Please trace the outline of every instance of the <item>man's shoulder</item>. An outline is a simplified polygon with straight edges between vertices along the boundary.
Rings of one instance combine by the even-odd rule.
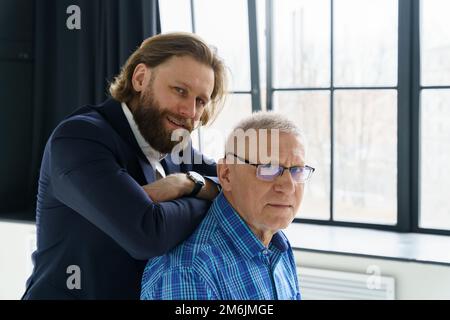
[[[97,110],[91,106],[86,106],[79,108],[80,112],[74,113],[66,118],[58,124],[53,133],[53,137],[62,137],[76,135],[87,135],[91,134],[98,135],[101,131],[110,129],[111,128],[109,124]]]
[[[170,256],[172,259],[172,263],[174,266],[193,265],[204,259],[205,255],[209,255],[210,256],[215,253],[216,244],[220,235],[217,221],[213,213],[209,210],[205,217],[198,227],[194,232],[187,240],[170,252]]]
[[[181,299],[192,298],[190,295],[199,291],[203,291],[208,284],[212,284],[213,275],[211,274],[211,270],[207,270],[200,266],[196,263],[197,259],[183,258],[183,263],[180,263],[180,260],[176,261],[174,255],[168,254],[152,259],[148,263],[143,274],[141,284],[141,299],[145,300],[176,299]]]
[[[49,144],[52,144],[55,140],[62,139],[75,139],[98,143],[106,146],[110,149],[114,149],[118,142],[122,141],[119,134],[115,129],[109,118],[105,116],[104,111],[105,107],[111,110],[112,108],[120,107],[120,104],[114,105],[110,102],[105,102],[104,104],[98,105],[86,105],[74,111],[74,112],[59,123],[52,133],[49,140]]]
[[[190,290],[196,291],[208,284],[212,285],[217,270],[216,265],[216,259],[220,253],[215,245],[215,233],[217,229],[215,227],[201,224],[191,237],[168,253],[164,255],[149,260],[142,276],[141,297],[143,299],[151,298],[156,300],[166,296],[163,292],[168,289],[174,291],[167,296],[176,297],[183,292],[189,294],[180,289],[190,286]]]
[[[218,254],[216,243],[218,239],[218,227],[213,215],[209,211],[208,213],[202,222],[193,234],[184,242],[166,254],[149,260],[149,261],[146,267],[146,273],[153,274],[154,276],[161,275],[164,273],[176,272],[187,268],[191,270],[201,269],[210,264],[207,262]]]

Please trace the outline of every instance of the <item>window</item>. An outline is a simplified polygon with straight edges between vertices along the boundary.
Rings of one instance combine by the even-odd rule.
[[[450,117],[450,33],[446,27],[446,13],[450,7],[448,0],[249,0],[245,1],[167,0],[160,2],[163,32],[171,28],[195,32],[217,47],[230,69],[232,93],[224,110],[213,125],[197,133],[198,145],[206,153],[217,159],[223,151],[217,139],[223,139],[236,122],[256,110],[272,110],[288,115],[307,134],[308,162],[317,168],[313,179],[308,183],[302,207],[297,216],[297,222],[364,227],[399,231],[450,234],[450,200],[445,194],[450,185],[450,171],[445,168],[450,159],[450,130],[446,124]],[[177,10],[176,16],[166,13]],[[186,15],[181,17],[182,9]]]
[[[375,1],[371,0],[319,0],[315,1],[293,0],[289,1],[273,1],[272,20],[273,82],[271,86],[273,92],[272,109],[287,114],[305,131],[308,138],[308,161],[317,167],[317,174],[307,186],[303,206],[297,218],[341,222],[351,222],[393,225],[397,223],[397,59],[398,2],[390,0]]]
[[[450,172],[448,168],[450,161],[450,34],[446,14],[450,9],[450,2],[443,0],[421,0],[420,5],[420,68],[420,161],[420,209],[419,226],[425,228],[450,230],[450,199],[447,192],[450,188]]]
[[[394,225],[397,221],[397,142],[396,138],[397,130],[397,96],[396,90],[336,90],[334,96],[334,189],[334,220],[387,224]]]
[[[313,91],[303,90],[298,91],[276,91],[273,99],[276,111],[287,115],[305,132],[305,136],[307,140],[307,163],[316,168],[313,179],[310,179],[306,185],[304,198],[301,209],[298,214],[298,217],[324,220],[330,220],[330,162],[331,156],[330,139],[331,135],[330,130],[330,90],[317,90]]]

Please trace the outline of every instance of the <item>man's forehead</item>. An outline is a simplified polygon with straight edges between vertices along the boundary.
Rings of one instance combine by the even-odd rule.
[[[210,98],[211,95],[214,88],[214,71],[209,67],[194,60],[193,61],[194,64],[200,64],[198,65],[190,66],[185,63],[178,63],[163,67],[160,70],[162,75],[164,75],[166,79],[171,81],[172,83],[205,96],[205,98]],[[202,68],[203,72],[199,72],[199,68]]]
[[[232,147],[238,145],[244,145],[245,143],[246,148],[262,148],[277,147],[278,149],[294,147],[304,149],[303,138],[299,135],[293,133],[280,131],[279,129],[255,129],[251,128],[249,129],[236,129],[230,134],[227,140],[227,146]]]
[[[263,129],[259,129],[252,132],[247,131],[236,132],[230,136],[227,142],[226,151],[228,153],[233,153],[241,157],[243,157],[254,163],[280,163],[288,159],[291,161],[300,162],[304,162],[305,154],[305,149],[301,137],[292,133],[278,132],[271,130],[271,132],[265,131]]]

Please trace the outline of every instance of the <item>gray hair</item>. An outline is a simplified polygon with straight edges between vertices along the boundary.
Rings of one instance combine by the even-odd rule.
[[[256,129],[254,130],[263,129],[272,130],[276,129],[284,133],[289,133],[301,138],[304,137],[303,136],[299,128],[294,122],[290,120],[285,116],[281,114],[268,111],[260,111],[253,114],[245,119],[241,120],[233,129],[231,134],[239,129],[246,131],[249,129]]]
[[[286,133],[291,134],[300,139],[306,148],[306,141],[298,126],[284,115],[269,111],[269,112],[260,111],[252,114],[252,115],[242,120],[233,128],[226,141],[225,151],[225,155],[230,152],[240,153],[245,151],[243,149],[248,137],[250,144],[250,149],[256,145],[251,143],[251,141],[256,142],[256,132],[259,130],[276,131],[280,133]],[[257,152],[254,148],[252,152]],[[237,151],[238,149],[242,152]],[[276,139],[278,139],[278,135]]]

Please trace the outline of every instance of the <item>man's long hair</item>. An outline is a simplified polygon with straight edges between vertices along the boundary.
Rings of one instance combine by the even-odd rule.
[[[170,58],[174,56],[190,56],[199,62],[211,67],[214,72],[215,81],[210,103],[204,112],[200,119],[202,125],[206,125],[216,117],[223,105],[226,92],[227,80],[226,75],[225,64],[217,54],[215,49],[211,47],[203,40],[199,37],[190,33],[177,32],[173,33],[161,34],[146,39],[136,51],[130,56],[118,75],[110,85],[109,90],[112,97],[118,101],[128,103],[139,94],[134,89],[132,83],[132,77],[135,69],[138,64],[143,63],[149,68],[153,68],[163,63]]]

